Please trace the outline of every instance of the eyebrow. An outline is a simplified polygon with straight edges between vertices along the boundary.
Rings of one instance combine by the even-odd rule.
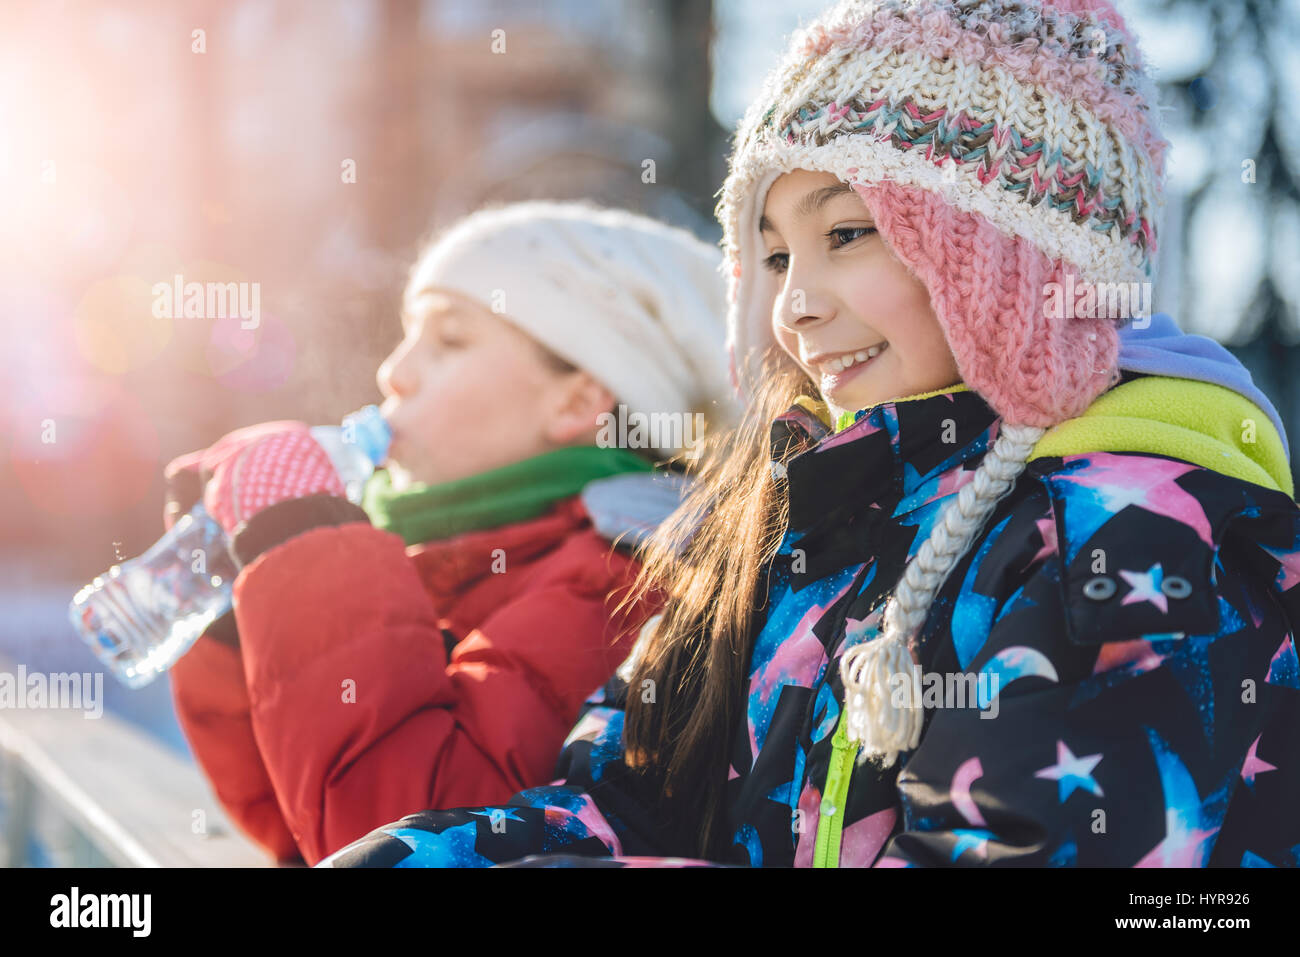
[[[809,192],[797,203],[793,211],[793,217],[802,219],[818,211],[834,198],[838,196],[852,191],[852,187],[847,182],[840,182],[833,185],[820,188]],[[774,226],[765,214],[760,217],[758,226],[760,231],[774,230]]]
[[[403,332],[409,334],[408,324],[414,324],[418,318],[423,322],[423,331],[435,333],[448,323],[457,323],[450,328],[457,329],[466,324],[470,317],[466,315],[465,307],[453,298],[446,299],[447,304],[444,308],[432,309],[426,305],[418,305],[419,301],[426,297],[435,297],[443,294],[430,290],[424,290],[404,302],[401,311]],[[414,309],[409,308],[411,303],[417,304]]]
[[[427,321],[431,318],[436,322],[439,317],[437,313],[431,314],[427,306],[420,304],[420,300],[436,295],[429,289],[423,289],[413,295],[403,297],[400,313],[403,329],[406,330],[409,324],[413,324],[418,317],[424,317]]]

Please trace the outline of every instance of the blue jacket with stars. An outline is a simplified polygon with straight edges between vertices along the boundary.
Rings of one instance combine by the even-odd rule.
[[[1033,459],[944,584],[916,643],[925,722],[919,745],[887,770],[855,765],[838,729],[843,696],[838,663],[846,648],[877,636],[886,599],[948,500],[967,482],[997,434],[998,417],[976,393],[961,388],[877,405],[836,433],[800,406],[773,423],[773,449],[797,447],[785,470],[790,523],[772,570],[768,607],[752,646],[745,714],[732,729],[724,823],[731,845],[714,863],[747,866],[932,866],[941,865],[1296,866],[1300,857],[1300,680],[1294,625],[1300,621],[1300,511],[1290,494],[1177,458],[1148,452],[1086,452]],[[658,866],[687,864],[695,821],[665,820],[657,794],[623,761],[622,718],[628,688],[617,677],[590,699],[561,756],[556,784],[522,792],[503,807],[424,811],[373,832],[324,861],[328,866],[487,866],[506,862]]]

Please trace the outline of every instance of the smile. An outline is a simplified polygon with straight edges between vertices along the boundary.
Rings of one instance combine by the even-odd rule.
[[[824,375],[837,375],[854,366],[864,364],[875,357],[888,348],[888,342],[883,342],[871,347],[835,356],[818,362],[818,367]]]

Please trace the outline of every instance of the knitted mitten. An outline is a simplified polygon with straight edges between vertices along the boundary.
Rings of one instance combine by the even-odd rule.
[[[301,422],[277,421],[235,430],[202,453],[200,470],[207,479],[203,500],[207,511],[230,536],[241,523],[264,509],[283,501],[323,493],[345,496],[345,489],[324,449],[312,438],[308,426]]]

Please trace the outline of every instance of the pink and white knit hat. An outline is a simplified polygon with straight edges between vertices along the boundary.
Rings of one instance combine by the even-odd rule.
[[[964,380],[1008,421],[1047,427],[1080,414],[1117,377],[1118,338],[1114,319],[1044,318],[1044,289],[1048,283],[1119,283],[1152,281],[1166,142],[1157,130],[1155,88],[1145,73],[1136,44],[1116,10],[1104,0],[850,0],[838,4],[794,38],[790,50],[742,121],[718,209],[731,270],[729,332],[733,379],[744,372],[738,367],[771,344],[770,313],[777,281],[758,265],[763,249],[757,225],[768,190],[778,175],[796,169],[830,172],[854,186],[895,254],[924,282]]]
[[[940,588],[1024,468],[1028,456],[1046,428],[1079,415],[1118,378],[1118,327],[1123,320],[1056,316],[1043,306],[1048,284],[1153,282],[1157,215],[1163,199],[1165,141],[1158,131],[1154,86],[1146,75],[1135,42],[1118,13],[1106,0],[844,0],[795,37],[790,50],[740,124],[718,209],[730,271],[728,337],[733,383],[748,393],[755,360],[775,345],[770,326],[778,279],[759,265],[764,248],[757,225],[771,184],[783,173],[798,169],[829,172],[854,186],[894,254],[924,283],[963,380],[1000,415],[996,440],[917,550],[885,608],[880,635],[848,649],[841,660],[847,735],[862,746],[858,757],[889,765],[919,742],[923,710],[895,703],[890,678],[911,675],[911,646]]]

